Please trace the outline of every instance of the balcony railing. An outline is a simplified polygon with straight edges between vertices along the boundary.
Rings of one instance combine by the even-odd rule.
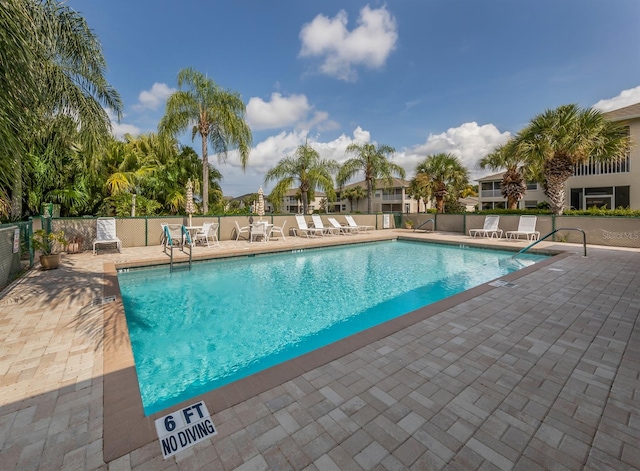
[[[480,195],[484,198],[498,197],[502,197],[502,194],[500,189],[497,189],[493,190],[481,190]]]

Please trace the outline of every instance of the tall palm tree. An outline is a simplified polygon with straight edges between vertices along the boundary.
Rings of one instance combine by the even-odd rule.
[[[405,175],[405,170],[400,166],[388,160],[393,156],[395,149],[386,145],[377,145],[366,143],[352,143],[345,150],[345,154],[353,154],[356,156],[343,163],[337,177],[337,183],[341,187],[350,179],[359,172],[363,172],[367,187],[368,213],[372,213],[372,207],[373,193],[378,181],[383,181],[386,186],[391,186],[394,174],[404,179]]]
[[[507,209],[517,209],[518,202],[524,198],[527,188],[524,173],[527,167],[523,167],[524,160],[518,152],[513,138],[506,143],[497,147],[494,151],[481,159],[479,164],[482,169],[490,168],[495,171],[502,169],[506,170],[503,176],[501,184],[501,195],[507,200]]]
[[[549,198],[551,211],[557,215],[561,215],[564,209],[566,180],[573,175],[574,165],[592,159],[596,162],[611,162],[625,157],[630,145],[630,140],[626,127],[619,123],[607,120],[601,111],[590,108],[582,109],[573,103],[546,111],[536,117],[514,137],[518,153],[526,159],[527,164],[541,173],[544,178],[545,195]]]
[[[448,195],[452,195],[456,196],[468,183],[468,171],[456,156],[448,153],[440,153],[427,156],[425,160],[418,164],[416,171],[417,174],[426,174],[430,182],[429,187],[436,200],[437,209],[440,214],[444,212],[444,203],[445,199]]]
[[[12,180],[12,211],[14,219],[22,215],[23,179],[28,152],[34,155],[40,153],[37,130],[61,117],[73,120],[78,132],[76,147],[81,148],[84,154],[90,156],[110,138],[111,124],[105,108],[111,109],[119,119],[122,107],[119,95],[105,80],[106,63],[99,42],[82,17],[69,7],[55,0],[32,1],[28,0],[9,0],[0,4],[0,64],[0,168],[11,167],[11,172],[2,174]],[[65,152],[69,147],[59,150]],[[52,142],[48,142],[50,151]]]
[[[275,190],[277,194],[283,194],[297,183],[302,201],[304,214],[308,214],[309,194],[317,189],[323,190],[327,195],[329,201],[335,200],[335,192],[332,175],[340,167],[335,160],[321,159],[319,153],[306,143],[297,147],[294,156],[281,159],[276,166],[269,170],[265,176],[265,184],[278,179]]]
[[[159,132],[174,135],[191,128],[192,140],[199,134],[202,141],[202,182],[209,182],[208,143],[221,158],[226,159],[229,150],[237,148],[243,169],[246,167],[252,142],[252,133],[245,119],[245,105],[238,93],[223,89],[212,79],[192,68],[185,68],[180,71],[177,79],[178,87],[186,86],[187,90],[179,90],[172,94],[167,101],[165,114],[159,124]],[[209,186],[205,183],[202,188],[203,206],[203,213],[208,213],[209,195]]]

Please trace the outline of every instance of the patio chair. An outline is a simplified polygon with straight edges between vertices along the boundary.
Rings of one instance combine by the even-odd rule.
[[[501,238],[504,230],[499,229],[498,225],[499,223],[499,216],[492,215],[494,216],[486,216],[484,222],[483,229],[469,229],[469,236],[474,237],[478,236],[494,238],[494,237]]]
[[[365,232],[369,230],[373,230],[375,226],[365,225],[358,225],[351,215],[346,215],[345,218],[349,227],[356,229],[357,229],[358,232]]]
[[[247,235],[247,239],[249,238],[250,230],[250,226],[246,226],[240,227],[237,221],[234,221],[235,225],[236,235],[235,241],[239,240],[241,234],[246,233]]]
[[[199,241],[207,244],[207,247],[210,247],[210,240],[216,243],[217,246],[220,246],[217,234],[218,223],[204,223],[201,230],[197,231],[195,234],[195,244]]]
[[[353,228],[349,226],[343,226],[334,218],[328,218],[328,220],[332,227],[339,231],[340,234],[347,235],[353,235],[353,234],[358,232],[356,228]]]
[[[96,245],[101,244],[115,244],[119,252],[121,252],[122,243],[116,234],[116,222],[114,217],[101,217],[97,219],[96,226],[96,238],[93,243],[93,251],[94,255],[97,254]]]
[[[298,227],[296,231],[296,235],[298,235],[298,232],[305,234],[307,238],[311,236],[313,237],[322,236],[324,233],[324,229],[314,228],[309,228],[305,219],[303,215],[296,215],[296,220]]]
[[[268,233],[267,228],[268,226],[266,222],[264,223],[253,223],[251,226],[250,237],[249,239],[251,244],[255,239],[263,238],[261,239],[265,244],[268,240]]]
[[[323,234],[330,235],[335,235],[339,234],[339,232],[336,228],[332,227],[325,227],[321,218],[319,215],[312,215],[313,224],[315,228],[324,230]]]
[[[163,241],[163,248],[166,254],[167,246],[173,247],[174,246],[182,247],[184,243],[184,234],[182,228],[182,224],[169,224],[163,223],[164,234]]]
[[[287,221],[285,220],[282,225],[283,226],[272,226],[269,236],[270,239],[272,237],[274,233],[280,233],[282,236],[284,242],[286,240],[285,235],[284,229]]]
[[[519,217],[518,229],[514,231],[507,231],[505,235],[509,239],[519,239],[520,235],[526,236],[527,240],[532,240],[530,241],[538,240],[540,236],[539,232],[535,230],[536,226],[537,218],[536,216],[531,216],[523,215]]]

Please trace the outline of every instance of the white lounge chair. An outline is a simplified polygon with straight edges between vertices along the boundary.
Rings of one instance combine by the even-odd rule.
[[[536,226],[537,218],[536,216],[532,216],[522,215],[519,220],[518,227],[517,231],[507,231],[505,236],[509,239],[518,239],[522,235],[526,236],[527,240],[531,240],[531,241],[539,239],[540,233],[535,230]]]
[[[501,238],[503,233],[503,231],[498,227],[499,223],[499,216],[486,216],[484,222],[483,229],[469,229],[469,236],[474,237],[478,236],[494,238],[494,237]]]
[[[280,233],[282,236],[284,242],[286,240],[285,235],[284,229],[287,221],[285,220],[282,225],[283,226],[272,226],[269,236],[270,239],[272,237],[274,233]]]
[[[93,253],[96,254],[96,245],[101,244],[115,244],[119,252],[121,252],[122,243],[116,234],[116,222],[114,217],[101,217],[97,219],[96,234],[96,238],[93,243]]]
[[[201,230],[197,231],[195,234],[195,238],[194,242],[202,241],[202,242],[207,244],[207,247],[210,247],[210,240],[216,243],[217,246],[220,246],[217,235],[218,223],[204,223]]]
[[[239,240],[241,234],[246,233],[248,236],[250,233],[250,226],[246,226],[240,227],[237,221],[234,221],[235,225],[236,232],[236,236],[235,241]],[[247,239],[249,238],[247,235]]]
[[[346,235],[353,235],[353,234],[358,232],[356,228],[354,228],[347,226],[343,226],[334,218],[328,218],[329,223],[331,224],[333,228],[337,229],[341,234]]]
[[[313,237],[322,236],[324,233],[324,229],[313,228],[309,228],[305,219],[303,215],[296,215],[296,220],[298,227],[296,231],[296,236],[300,232],[308,237],[312,236]]]
[[[315,228],[324,230],[323,234],[330,235],[335,235],[339,234],[339,232],[336,228],[332,227],[325,227],[322,220],[320,216],[316,214],[312,215],[313,224]]]
[[[373,230],[375,226],[365,225],[358,225],[355,221],[351,215],[346,215],[345,218],[349,227],[356,229],[357,229],[358,232],[365,232],[369,230]]]
[[[184,241],[184,234],[182,228],[182,224],[171,224],[161,223],[164,233],[162,244],[165,251],[167,246],[177,246],[182,248]]]

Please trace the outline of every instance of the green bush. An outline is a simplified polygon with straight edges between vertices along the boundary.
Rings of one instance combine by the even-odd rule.
[[[628,207],[624,208],[620,207],[615,209],[607,209],[605,205],[599,208],[594,206],[585,210],[565,210],[563,215],[577,215],[600,216],[605,216],[613,217],[611,216],[622,217],[640,217],[640,210],[633,210]]]

